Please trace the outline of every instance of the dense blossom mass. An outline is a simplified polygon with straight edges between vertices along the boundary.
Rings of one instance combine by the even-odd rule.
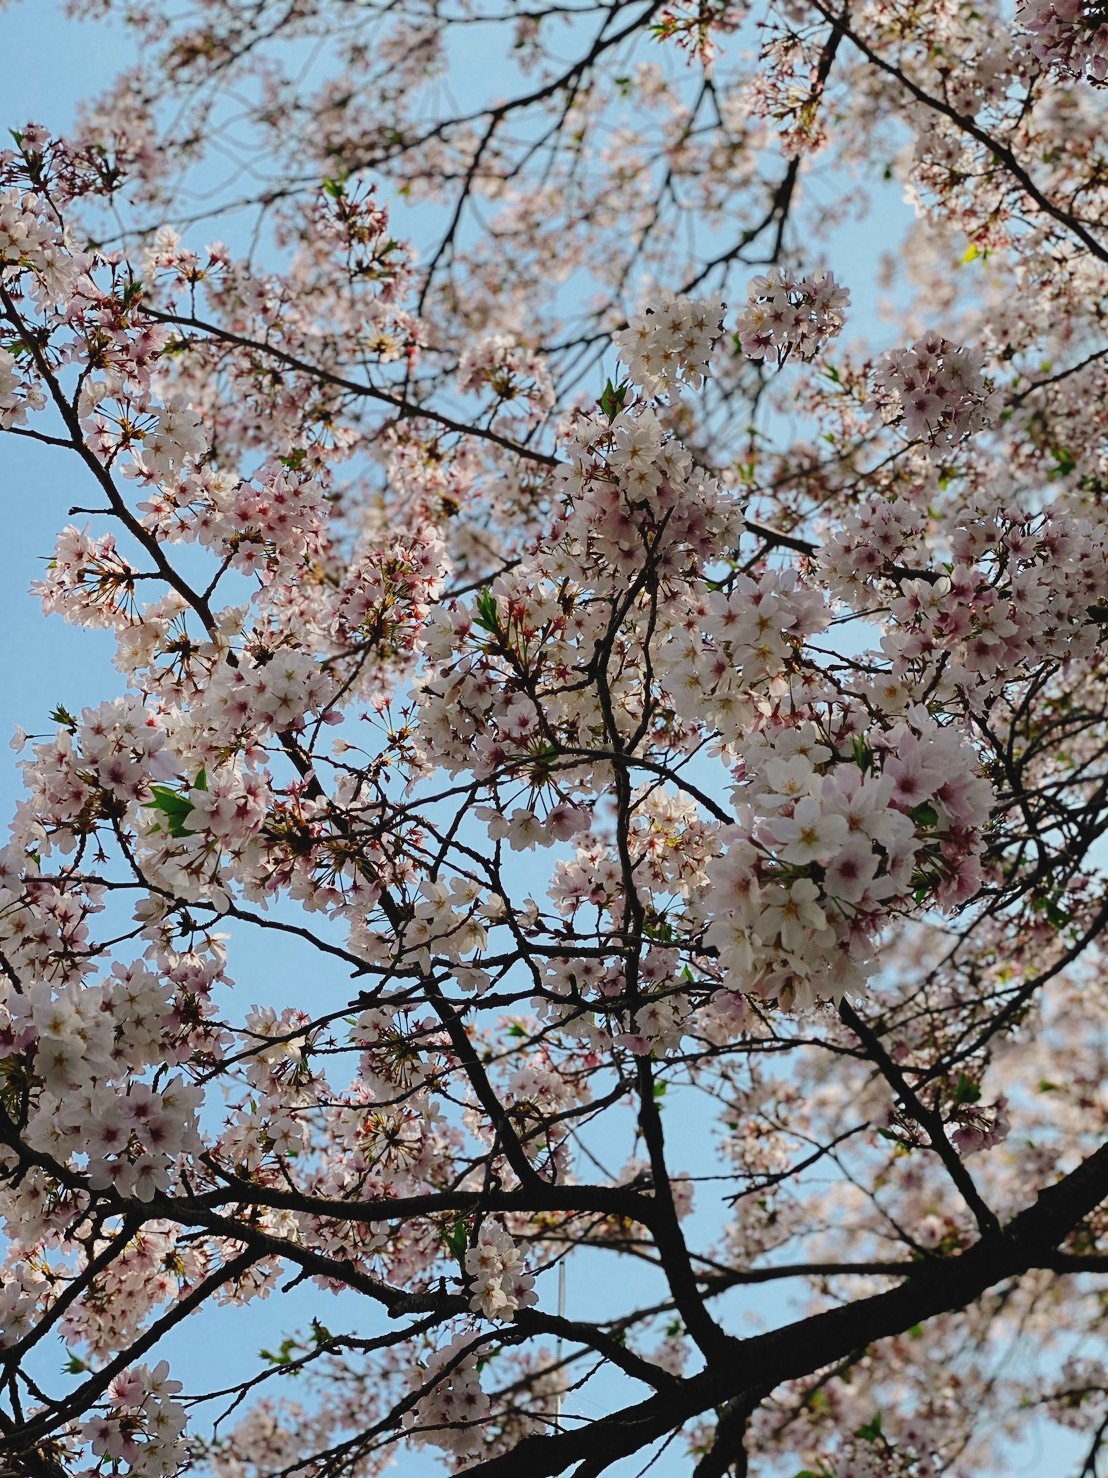
[[[490,1477],[639,1470],[818,1478],[989,1478],[1032,1438],[1088,1478],[1107,1473],[1108,899],[1108,344],[1108,18],[1092,3],[826,9],[822,3],[481,7],[100,0],[68,9],[125,22],[143,57],[61,137],[17,118],[0,159],[0,428],[66,479],[51,549],[18,577],[69,642],[111,650],[97,702],[60,692],[51,711],[11,715],[21,790],[0,850],[0,1466],[7,1477],[369,1478],[407,1460]],[[196,1328],[229,1362],[196,1372]],[[476,30],[496,67],[470,65]]]
[[[772,351],[780,366],[792,351],[805,360],[811,359],[844,327],[850,292],[838,285],[831,273],[795,279],[777,268],[764,276],[754,277],[748,287],[748,304],[738,320],[737,329],[742,350],[751,359],[765,359]]]

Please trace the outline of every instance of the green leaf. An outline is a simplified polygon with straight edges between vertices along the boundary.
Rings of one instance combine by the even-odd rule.
[[[1045,912],[1048,921],[1055,929],[1060,930],[1072,921],[1072,916],[1069,912],[1062,908],[1053,900],[1047,900]]]
[[[874,1442],[882,1437],[882,1416],[880,1410],[869,1423],[864,1424],[855,1431],[855,1436],[865,1441]]]
[[[259,1357],[278,1367],[283,1367],[291,1364],[298,1346],[298,1341],[291,1336],[282,1341],[276,1352],[264,1348],[259,1351]]]
[[[1032,899],[1031,908],[1035,911],[1043,914],[1054,929],[1060,930],[1072,921],[1072,915],[1058,903],[1057,899],[1043,896]]]
[[[852,740],[852,748],[855,761],[860,769],[864,772],[873,769],[873,751],[861,736],[854,736]]]
[[[325,178],[322,183],[322,189],[330,198],[338,200],[346,197],[346,187],[343,179],[333,178]]]
[[[971,243],[961,259],[963,265],[971,263],[984,255],[979,247],[975,244]]]
[[[164,786],[155,785],[150,788],[155,799],[149,804],[169,815],[188,815],[193,809],[192,803],[185,796]]]
[[[599,407],[609,422],[613,421],[619,413],[623,410],[629,386],[627,381],[623,381],[616,387],[610,379],[606,382],[605,388],[598,402]]]
[[[90,1368],[88,1364],[75,1355],[71,1355],[63,1368],[65,1373],[70,1374],[79,1374],[88,1371]]]
[[[184,824],[194,809],[193,803],[185,796],[164,786],[155,785],[150,788],[153,799],[145,804],[146,808],[158,810],[166,819],[168,833],[172,837],[177,838],[194,834]]]
[[[465,1271],[465,1256],[467,1245],[467,1229],[464,1221],[459,1219],[454,1222],[452,1229],[442,1229],[441,1234],[444,1241],[451,1251],[463,1272]]]
[[[1071,452],[1063,448],[1052,448],[1051,453],[1056,465],[1049,475],[1052,479],[1067,476],[1075,470],[1077,463]]]
[[[475,623],[483,629],[493,634],[498,634],[499,628],[498,609],[496,599],[489,587],[485,587],[477,593],[475,604],[474,617]]]
[[[49,715],[51,721],[68,729],[72,733],[77,729],[77,719],[60,703]]]
[[[964,1073],[960,1073],[954,1091],[954,1102],[960,1104],[972,1104],[978,1102],[981,1097],[981,1089],[975,1082]]]
[[[927,829],[933,829],[937,826],[939,818],[936,809],[928,801],[913,808],[909,814],[916,826]]]
[[[644,935],[650,940],[664,944],[672,944],[676,936],[672,925],[666,919],[659,919],[655,921],[644,921],[643,928]]]

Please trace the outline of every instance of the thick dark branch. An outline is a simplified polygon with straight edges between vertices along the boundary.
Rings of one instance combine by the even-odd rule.
[[[894,1335],[941,1314],[962,1309],[996,1284],[1048,1263],[1059,1243],[1108,1196],[1108,1147],[1106,1143],[1059,1183],[1042,1191],[1034,1205],[957,1257],[921,1262],[919,1270],[896,1288],[787,1325],[763,1335],[736,1342],[726,1358],[715,1360],[672,1392],[664,1392],[575,1431],[525,1438],[512,1452],[468,1469],[473,1478],[553,1478],[575,1463],[614,1459],[636,1452],[709,1409],[731,1402],[762,1398],[780,1384],[811,1374],[880,1339]]]

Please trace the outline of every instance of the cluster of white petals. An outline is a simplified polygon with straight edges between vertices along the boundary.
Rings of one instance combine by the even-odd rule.
[[[59,533],[53,556],[42,579],[31,588],[40,599],[45,612],[61,614],[78,626],[116,628],[129,623],[132,617],[133,569],[119,553],[114,535],[109,532],[92,537],[87,530],[67,524]]]
[[[886,354],[875,374],[872,405],[886,423],[901,422],[909,436],[941,450],[957,443],[990,424],[995,404],[995,392],[983,374],[984,355],[977,350],[956,346],[937,333],[930,333],[908,348]]]
[[[1084,73],[1101,82],[1108,80],[1108,19],[1103,5],[1096,0],[1021,0],[1016,9],[1016,24],[1030,34],[1030,50],[1041,63],[1078,76]]]
[[[80,1434],[90,1445],[94,1455],[108,1459],[118,1471],[118,1464],[126,1462],[128,1474],[136,1478],[169,1478],[185,1461],[186,1453],[182,1437],[187,1417],[183,1406],[171,1398],[181,1390],[181,1382],[168,1379],[168,1362],[162,1361],[152,1369],[144,1365],[136,1365],[114,1379],[109,1387],[107,1410],[84,1424]]]
[[[85,258],[74,252],[52,208],[37,194],[10,188],[0,190],[0,280],[6,280],[13,270],[28,269],[33,275],[33,292],[42,304],[60,304],[68,297],[85,265]]]
[[[661,295],[653,305],[630,319],[627,328],[616,333],[613,338],[630,379],[649,396],[677,394],[683,384],[698,389],[709,371],[713,347],[722,334],[725,305],[719,298],[692,299],[683,295],[671,296]]]
[[[491,1409],[489,1398],[482,1388],[478,1368],[478,1353],[471,1336],[461,1334],[434,1354],[424,1370],[417,1372],[414,1378],[417,1389],[427,1389],[418,1403],[404,1418],[404,1426],[410,1430],[415,1438],[443,1448],[462,1459],[474,1456],[482,1447],[481,1423]]]
[[[951,1134],[951,1142],[963,1158],[992,1148],[1007,1139],[1011,1126],[1007,1110],[1007,1099],[1002,1096],[989,1105],[976,1104],[961,1108],[957,1112],[957,1126]]]
[[[991,786],[973,772],[973,756],[957,731],[937,724],[921,708],[881,735],[844,731],[839,742],[850,760],[811,722],[754,737],[741,746],[745,783],[736,787],[738,824],[724,832],[725,852],[709,866],[707,945],[716,949],[732,987],[801,1008],[865,990],[877,935],[889,907],[905,903],[919,890],[949,906],[971,895],[979,884],[981,834],[992,798]]]
[[[5,429],[25,423],[28,410],[41,410],[45,404],[45,396],[41,388],[30,382],[20,373],[17,359],[6,349],[0,347],[0,428]]]
[[[192,466],[190,460],[203,441],[198,437],[189,441],[190,455],[181,461],[175,453],[173,469],[163,470],[142,506],[145,526],[158,535],[183,542],[195,541],[245,575],[256,574],[265,580],[282,561],[320,556],[326,512],[325,488],[307,472],[294,470],[275,460],[266,463],[249,479],[240,479],[210,468]],[[146,445],[136,455],[136,461],[149,461]]]
[[[495,1222],[486,1220],[480,1228],[476,1244],[465,1252],[464,1264],[471,1281],[471,1309],[489,1319],[511,1321],[517,1309],[535,1304],[538,1296],[533,1292],[534,1278],[525,1271],[522,1254],[505,1228]]]
[[[189,462],[200,458],[207,449],[207,438],[200,416],[188,406],[182,397],[175,396],[155,410],[153,426],[143,435],[140,449],[135,450],[135,460],[141,471],[155,479],[161,479],[169,476]]]
[[[0,1352],[10,1349],[32,1330],[40,1312],[42,1296],[46,1289],[47,1281],[42,1271],[21,1260],[4,1268],[0,1286]]]
[[[32,1098],[25,1136],[36,1149],[66,1162],[74,1155],[86,1156],[90,1185],[147,1201],[172,1183],[178,1157],[200,1152],[197,1116],[203,1090],[181,1078],[163,1079],[156,1084],[128,1079],[161,1057],[161,1041],[172,1010],[172,992],[140,965],[118,971],[104,984],[56,987],[36,981],[0,1011],[0,1038],[32,1061],[38,1087]]]
[[[153,484],[180,474],[203,457],[208,448],[208,436],[201,417],[181,395],[172,395],[164,402],[159,402],[145,383],[124,380],[120,367],[112,366],[104,377],[87,381],[82,388],[79,411],[90,444],[106,462],[123,447],[130,451],[132,459],[127,475]]]
[[[987,495],[970,499],[953,523],[949,545],[949,574],[926,572],[925,513],[912,498],[874,501],[847,516],[820,551],[820,567],[833,591],[858,609],[887,602],[891,619],[882,646],[891,663],[890,688],[924,682],[942,693],[973,690],[985,695],[1043,659],[1072,659],[1095,650],[1099,630],[1088,614],[1108,601],[1108,532],[1103,525],[1056,510],[1030,514]]]
[[[748,302],[737,320],[737,333],[742,352],[752,359],[761,360],[774,356],[780,366],[791,354],[809,361],[833,338],[839,335],[845,323],[851,293],[838,284],[831,272],[796,277],[775,267],[768,274],[756,276],[748,285]]]

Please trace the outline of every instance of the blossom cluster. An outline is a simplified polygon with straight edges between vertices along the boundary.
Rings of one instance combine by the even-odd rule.
[[[924,537],[925,516],[922,491],[910,490],[906,497],[870,499],[844,515],[823,541],[818,557],[820,571],[832,592],[855,609],[864,609],[878,598],[873,593],[878,578],[897,570],[924,567],[928,557]]]
[[[210,1272],[213,1260],[209,1248],[189,1243],[175,1223],[152,1219],[120,1249],[112,1249],[110,1235],[95,1239],[88,1250],[88,1257],[104,1259],[111,1250],[117,1251],[98,1279],[98,1297],[71,1302],[58,1327],[68,1345],[81,1344],[96,1357],[111,1358],[114,1352],[130,1343],[142,1330],[152,1310],[172,1304],[183,1291]]]
[[[992,788],[975,774],[963,738],[919,709],[881,734],[843,730],[838,743],[851,746],[849,758],[810,722],[753,738],[741,747],[745,783],[736,788],[738,824],[723,833],[727,850],[709,866],[707,945],[716,949],[732,987],[798,1007],[812,1006],[817,997],[837,999],[864,989],[876,938],[888,908],[907,905],[915,894],[949,904],[972,895],[979,884],[981,831],[989,816]]]
[[[18,272],[30,271],[32,278],[32,292],[42,306],[62,303],[70,296],[89,259],[75,251],[55,211],[37,194],[10,187],[0,191],[0,280],[7,282]]]
[[[684,295],[670,296],[661,295],[648,309],[630,319],[627,328],[614,334],[614,341],[631,379],[648,396],[677,394],[683,384],[698,389],[709,371],[713,347],[722,335],[725,304],[718,298],[691,299]]]
[[[7,429],[24,424],[28,411],[42,410],[45,404],[45,396],[40,388],[26,379],[20,372],[17,359],[6,349],[0,347],[0,429]]]
[[[113,1380],[107,1392],[108,1410],[83,1424],[82,1434],[96,1456],[105,1460],[118,1472],[118,1463],[126,1463],[128,1473],[138,1478],[169,1478],[183,1463],[185,1455],[181,1438],[187,1417],[182,1405],[172,1399],[181,1389],[181,1383],[168,1378],[169,1365],[162,1360],[152,1369],[144,1365],[135,1365]]]
[[[360,304],[368,319],[365,332],[369,341],[376,331],[381,337],[375,347],[384,363],[398,356],[402,343],[395,329],[408,328],[412,341],[418,341],[421,331],[417,320],[401,307],[412,278],[412,252],[407,243],[396,238],[390,230],[390,213],[372,185],[363,190],[345,181],[327,179],[310,207],[310,243],[320,262],[335,260],[341,262],[351,282],[373,294],[368,300],[364,291],[360,294]]]
[[[1108,22],[1101,7],[1091,0],[1021,0],[1016,9],[1016,22],[1030,37],[1030,50],[1042,64],[1079,76],[1086,73],[1098,82],[1108,81]]]
[[[831,272],[796,277],[777,267],[767,274],[755,277],[748,285],[748,302],[737,320],[737,338],[743,353],[753,360],[768,359],[772,354],[780,366],[791,355],[809,361],[843,330],[850,298],[850,292],[838,284]]]
[[[930,333],[908,348],[885,355],[875,374],[872,404],[884,421],[902,423],[909,436],[941,450],[958,443],[989,424],[995,407],[995,393],[983,373],[984,355],[979,351],[955,345],[937,333]]]
[[[411,534],[368,536],[357,550],[336,597],[332,631],[339,641],[372,650],[382,664],[392,655],[399,661],[419,654],[423,631],[439,598],[449,569],[444,541],[434,526],[428,523]]]
[[[923,514],[911,497],[875,501],[846,518],[821,550],[820,563],[832,588],[858,610],[887,600],[890,618],[882,645],[890,664],[891,693],[899,685],[905,693],[929,685],[942,694],[962,691],[982,703],[1004,685],[1019,682],[1030,667],[1070,659],[1093,650],[1099,638],[1098,622],[1090,616],[1108,599],[1108,533],[1101,523],[1055,510],[1034,514],[984,494],[971,500],[948,520],[949,573],[934,574],[924,568],[927,556]]]
[[[203,1091],[177,1076],[149,1082],[132,1080],[137,1072],[160,1059],[162,1040],[172,1022],[171,996],[155,976],[138,968],[120,972],[102,985],[69,985],[56,989],[42,981],[9,1001],[0,1028],[11,1049],[27,1056],[35,1085],[26,1131],[28,1143],[68,1164],[76,1156],[86,1156],[90,1185],[147,1201],[171,1184],[179,1157],[200,1151],[196,1116]]]
[[[533,1291],[534,1278],[524,1270],[523,1256],[505,1228],[497,1223],[487,1220],[481,1225],[475,1245],[466,1251],[464,1261],[465,1270],[471,1281],[470,1308],[488,1319],[510,1321],[517,1309],[537,1303],[537,1296]]]
[[[795,569],[771,567],[735,577],[727,590],[712,590],[694,611],[673,606],[663,619],[657,662],[677,709],[692,722],[708,718],[726,740],[737,737],[754,718],[749,693],[765,689],[788,672],[804,642],[825,629],[831,617],[825,596],[802,579]]]
[[[122,449],[130,452],[133,459],[130,475],[147,482],[157,482],[183,470],[201,458],[208,447],[202,420],[180,395],[171,396],[167,402],[160,404],[147,388],[116,371],[108,378],[87,381],[82,391],[81,407],[82,419],[89,443],[103,460],[110,463]]]
[[[52,558],[41,581],[36,582],[31,591],[40,598],[45,614],[61,614],[78,626],[114,628],[131,622],[134,606],[134,569],[119,553],[115,537],[110,531],[94,536],[88,530],[67,524],[59,533]]]
[[[482,1448],[481,1423],[492,1407],[489,1398],[482,1388],[478,1368],[478,1352],[471,1337],[460,1333],[446,1346],[435,1352],[424,1369],[414,1377],[417,1389],[429,1388],[412,1411],[405,1415],[404,1424],[417,1439],[445,1448],[461,1460],[473,1456]]]
[[[569,694],[553,674],[586,665],[610,618],[611,597],[647,560],[677,592],[687,566],[707,562],[738,539],[741,522],[736,508],[715,482],[696,469],[687,451],[666,432],[651,407],[640,405],[614,416],[582,415],[575,420],[564,444],[569,461],[557,471],[562,510],[546,547],[469,600],[436,609],[423,636],[426,665],[418,679],[420,735],[442,766],[489,776],[513,756],[522,756],[546,734],[573,747],[596,711],[595,700],[582,693]],[[508,813],[508,832],[523,846],[565,837],[581,829],[581,809],[570,794],[561,794],[541,807],[521,806]],[[512,650],[523,645],[551,676],[538,687],[522,680]],[[641,687],[630,666],[625,678],[627,704],[641,702]],[[571,601],[558,595],[570,570],[578,571]]]
[[[958,1122],[951,1135],[951,1142],[963,1158],[991,1148],[1007,1139],[1011,1127],[1007,1109],[1007,1099],[1002,1095],[992,1104],[974,1104],[961,1107],[957,1116]]]
[[[32,1331],[39,1314],[42,1295],[47,1281],[42,1271],[21,1260],[13,1266],[5,1267],[3,1278],[0,1282],[0,1352],[11,1349]]]
[[[221,242],[212,242],[205,247],[202,255],[184,245],[178,232],[168,226],[162,226],[157,231],[143,261],[144,276],[156,280],[160,277],[168,278],[175,286],[195,290],[197,286],[230,266],[232,259],[228,248]]]
[[[306,469],[300,470],[274,459],[260,467],[251,479],[239,479],[213,469],[189,467],[177,475],[165,476],[151,489],[143,505],[144,525],[160,538],[183,542],[196,542],[244,575],[256,575],[268,583],[281,567],[318,559],[323,549],[323,531],[326,509],[326,487]]]
[[[79,718],[59,723],[52,738],[34,746],[30,757],[22,765],[30,793],[15,834],[17,840],[46,855],[56,848],[63,853],[72,852],[89,823],[104,817],[113,803],[123,807],[149,798],[151,784],[176,778],[177,762],[164,729],[133,695],[84,709]]]

